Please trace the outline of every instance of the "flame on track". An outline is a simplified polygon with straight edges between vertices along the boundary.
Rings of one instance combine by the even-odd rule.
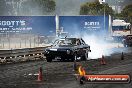
[[[86,74],[86,72],[82,66],[79,66],[78,71],[80,76],[85,76]]]

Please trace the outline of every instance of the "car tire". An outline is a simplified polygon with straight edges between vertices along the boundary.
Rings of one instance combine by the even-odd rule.
[[[83,56],[82,56],[81,60],[85,61],[88,60],[88,52],[87,50]]]
[[[88,52],[86,52],[85,55],[85,59],[83,60],[88,60]]]

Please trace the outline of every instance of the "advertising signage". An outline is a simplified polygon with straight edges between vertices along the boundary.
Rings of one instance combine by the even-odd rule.
[[[40,35],[40,34],[43,35],[48,36],[57,34],[56,33],[56,23],[55,16],[0,16],[0,33],[31,33],[36,34],[36,33]],[[63,28],[64,32],[66,32],[71,35],[75,34],[75,35],[79,34],[83,34],[85,33],[90,34],[94,34],[98,35],[107,34],[108,30],[109,20],[108,16],[76,16],[59,16],[59,25],[58,25],[60,29]],[[104,25],[105,22],[105,27]]]
[[[105,16],[60,16],[60,27],[63,27],[65,31],[71,34],[71,35],[75,34],[79,34],[83,33],[81,34],[85,33],[90,34],[95,34],[100,35],[102,32],[102,34],[106,34],[107,31],[108,33],[108,27],[109,23],[108,23],[109,21],[108,16],[103,17]],[[104,25],[105,22],[105,27]]]
[[[36,33],[44,35],[49,35],[53,33],[55,33],[55,16],[0,16],[0,33],[30,33],[28,32]]]

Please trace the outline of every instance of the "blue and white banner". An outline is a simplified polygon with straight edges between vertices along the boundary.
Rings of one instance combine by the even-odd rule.
[[[55,16],[0,16],[0,33],[31,33],[29,32],[34,33],[48,36],[49,35],[55,35],[56,33],[56,24]],[[59,27],[57,27],[58,28],[59,28],[63,27],[64,31],[71,35],[76,34],[81,34],[85,33],[90,34],[97,34],[102,35],[102,31],[105,35],[106,32],[108,32],[109,18],[108,16],[76,16],[59,16],[58,22]]]
[[[79,34],[83,33],[81,34],[85,33],[90,34],[95,34],[99,35],[106,34],[108,32],[109,18],[108,16],[103,17],[105,16],[60,16],[60,27],[63,27],[65,31],[71,34],[71,35],[75,34]]]
[[[27,33],[31,32],[40,34],[45,35],[51,35],[53,32],[55,35],[55,16],[0,16],[0,33],[24,33],[22,32]]]

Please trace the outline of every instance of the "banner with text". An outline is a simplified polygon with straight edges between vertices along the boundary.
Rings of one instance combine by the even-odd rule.
[[[68,32],[70,35],[77,34],[75,35],[79,34],[83,34],[85,33],[93,35],[91,34],[100,35],[102,36],[102,34],[107,35],[108,32],[109,18],[108,16],[60,16],[60,27],[63,27],[64,31]]]
[[[30,33],[35,33],[45,35],[50,35],[55,34],[55,16],[0,16],[0,33],[28,33],[32,32]]]

